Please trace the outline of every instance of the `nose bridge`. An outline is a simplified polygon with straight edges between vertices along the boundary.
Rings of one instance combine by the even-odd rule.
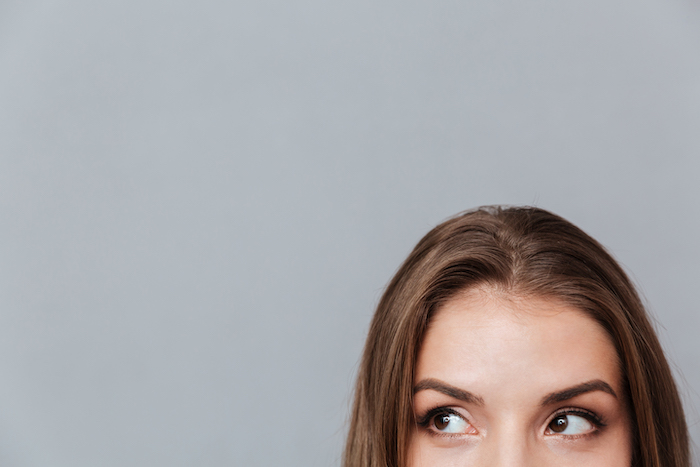
[[[487,435],[487,442],[485,448],[485,460],[479,464],[485,467],[542,467],[535,458],[536,454],[532,448],[533,440],[530,432],[518,423],[510,423],[495,429]]]

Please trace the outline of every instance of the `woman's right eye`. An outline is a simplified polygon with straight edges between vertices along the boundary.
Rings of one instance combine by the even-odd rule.
[[[426,425],[431,429],[440,433],[449,434],[473,434],[477,432],[462,416],[455,412],[451,411],[440,411],[440,412],[429,414]]]

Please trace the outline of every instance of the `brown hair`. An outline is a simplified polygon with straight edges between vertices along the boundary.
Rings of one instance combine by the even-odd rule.
[[[585,312],[603,326],[609,334],[619,354],[633,425],[633,465],[640,467],[689,467],[690,463],[687,428],[681,403],[669,366],[641,301],[627,275],[600,244],[571,223],[545,210],[527,207],[505,208],[492,206],[461,214],[437,226],[418,243],[391,281],[381,299],[372,321],[359,370],[349,432],[343,459],[343,467],[404,467],[413,420],[412,404],[414,369],[421,342],[431,317],[441,304],[459,292],[480,285],[489,285],[518,295],[556,298]]]

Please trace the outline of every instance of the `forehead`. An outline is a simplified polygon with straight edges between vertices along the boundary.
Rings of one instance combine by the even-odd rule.
[[[599,378],[617,386],[620,379],[617,353],[608,335],[598,323],[582,312],[559,301],[542,298],[504,297],[482,291],[476,291],[453,298],[441,307],[433,318],[420,349],[415,379],[437,378],[462,387],[472,388],[484,394],[507,395],[509,390],[524,396],[529,390],[533,395],[551,390],[552,386],[565,386]]]

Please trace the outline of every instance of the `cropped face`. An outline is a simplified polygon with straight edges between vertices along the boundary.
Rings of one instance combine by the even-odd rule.
[[[414,410],[416,425],[410,440],[409,467],[447,466],[630,467],[632,454],[630,424],[616,351],[606,332],[594,321],[581,312],[557,301],[538,299],[501,298],[491,292],[475,291],[453,299],[439,310],[431,323],[419,354],[414,384]]]

